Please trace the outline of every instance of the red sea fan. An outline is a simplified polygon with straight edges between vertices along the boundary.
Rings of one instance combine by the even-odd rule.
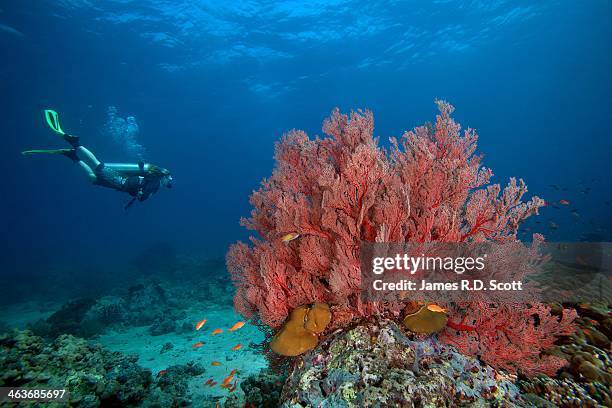
[[[292,309],[313,302],[323,302],[331,305],[334,316],[331,327],[343,325],[356,318],[377,314],[398,315],[404,305],[397,303],[365,303],[361,301],[360,245],[361,241],[380,242],[515,242],[519,223],[537,211],[544,201],[536,197],[527,202],[521,201],[526,189],[524,182],[512,179],[503,192],[499,185],[488,185],[492,172],[480,165],[481,158],[475,155],[477,136],[471,128],[462,132],[459,125],[451,118],[453,107],[446,102],[437,101],[440,112],[435,123],[406,132],[400,140],[392,139],[389,152],[379,148],[373,134],[373,115],[368,111],[352,112],[348,117],[336,109],[324,123],[323,130],[328,137],[311,139],[303,131],[291,130],[276,146],[276,166],[272,174],[249,199],[253,207],[250,218],[241,220],[243,225],[257,232],[259,238],[252,238],[251,246],[241,243],[231,246],[227,256],[227,265],[236,287],[235,304],[237,310],[248,318],[255,318],[274,329],[280,327]],[[480,325],[478,347],[464,338],[462,330],[449,331],[444,338],[466,352],[480,355],[485,361],[511,370],[513,365],[508,363],[516,350],[529,348],[530,357],[520,364],[529,364],[528,371],[539,369],[536,361],[542,348],[551,345],[555,335],[566,332],[570,319],[560,323],[545,310],[540,309],[538,325],[551,331],[538,330],[527,308],[513,309],[524,324],[503,329],[525,331],[527,326],[534,329],[532,338],[525,340],[513,335],[508,342],[494,340],[502,327],[494,322]],[[492,311],[480,302],[473,302],[468,311],[477,315],[480,322],[508,318],[507,312]],[[465,332],[474,335],[472,326],[464,326]],[[562,329],[552,330],[556,322]]]
[[[512,373],[520,372],[528,376],[540,373],[551,375],[567,363],[563,358],[543,354],[542,351],[552,347],[557,336],[568,335],[574,332],[573,320],[577,317],[575,310],[565,310],[560,318],[551,316],[549,307],[541,304],[532,305],[507,303],[499,304],[491,304],[487,302],[465,303],[457,312],[441,335],[442,340],[457,347],[462,353],[479,356],[482,360],[495,367],[504,369]]]

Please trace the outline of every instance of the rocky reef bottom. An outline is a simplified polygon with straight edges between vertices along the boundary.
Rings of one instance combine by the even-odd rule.
[[[187,393],[187,381],[190,376],[202,373],[205,369],[197,365],[173,366],[167,369],[165,375],[154,378],[149,370],[143,368],[137,364],[138,357],[117,352],[112,352],[98,345],[94,345],[81,338],[70,335],[62,335],[50,342],[27,331],[14,330],[0,336],[0,387],[48,388],[65,389],[70,392],[70,406],[79,407],[172,407],[191,406],[191,401]],[[44,403],[49,407],[67,405],[59,403]],[[24,402],[12,406],[32,406]],[[213,408],[217,402],[210,400],[209,405]]]
[[[569,364],[553,378],[544,375],[527,378],[496,370],[474,358],[461,355],[454,348],[439,342],[435,336],[421,339],[409,337],[392,321],[377,321],[365,322],[347,331],[333,333],[315,348],[297,360],[282,391],[279,406],[286,408],[319,407],[406,407],[483,406],[544,407],[593,407],[612,406],[612,367],[609,338],[611,318],[607,307],[582,304],[563,306],[575,308],[579,316],[576,320],[577,330],[573,335],[560,338],[557,346],[550,352],[567,360]]]
[[[576,332],[569,336],[559,339],[558,344],[550,353],[563,357],[569,364],[561,370],[555,378],[540,376],[529,379],[520,379],[517,383],[532,406],[551,407],[612,407],[612,361],[611,357],[612,317],[607,305],[586,304],[564,304],[563,307],[571,307],[575,309],[579,317],[575,320]]]
[[[503,406],[520,407],[593,407],[612,406],[611,318],[608,308],[582,304],[562,306],[575,308],[579,316],[576,320],[577,330],[573,335],[561,338],[552,353],[566,359],[569,364],[554,377],[538,376],[531,378],[511,375],[484,364],[476,358],[464,356],[450,346],[440,343],[435,336],[420,337],[407,333],[392,320],[365,321],[347,330],[334,332],[321,341],[316,348],[292,360],[290,370],[281,373],[266,369],[249,376],[254,370],[238,370],[238,392],[194,395],[192,385],[211,391],[203,383],[205,378],[222,378],[222,366],[235,366],[236,361],[224,359],[221,367],[200,364],[207,358],[194,352],[195,359],[174,365],[170,364],[160,371],[144,368],[138,356],[127,352],[113,351],[82,338],[67,334],[46,338],[37,336],[28,330],[13,330],[0,336],[0,387],[64,388],[70,391],[70,407],[224,407],[228,408],[385,407]],[[217,337],[206,336],[211,344]],[[168,353],[165,346],[159,353]],[[44,406],[66,406],[62,404]]]
[[[480,363],[477,359],[463,356],[453,348],[442,344],[433,337],[425,340],[414,341],[405,336],[393,321],[382,321],[363,324],[347,331],[334,334],[302,358],[300,363],[293,371],[283,389],[280,405],[285,408],[318,407],[406,407],[426,406],[437,407],[496,403],[521,404],[520,391],[511,377]]]

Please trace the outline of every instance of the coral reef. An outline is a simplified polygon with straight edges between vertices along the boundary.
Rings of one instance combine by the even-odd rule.
[[[197,376],[205,372],[205,368],[198,364],[193,363],[191,364],[170,366],[165,370],[165,374],[159,377],[157,381],[157,386],[164,392],[171,395],[186,396],[188,389],[188,380],[190,377]],[[186,398],[184,402],[189,402]]]
[[[291,408],[318,406],[325,407],[348,407],[385,406],[402,407],[425,406],[458,406],[462,405],[481,406],[494,403],[500,405],[504,403],[522,405],[519,389],[511,382],[512,378],[485,365],[473,358],[465,357],[432,337],[425,340],[413,341],[408,339],[393,321],[385,320],[365,323],[347,331],[336,333],[324,341],[315,349],[302,357],[303,364],[296,365],[283,389],[280,407]]]
[[[70,390],[70,406],[81,407],[115,406],[128,407],[142,406],[147,407],[174,407],[191,405],[191,401],[187,396],[187,382],[189,378],[203,373],[204,369],[196,364],[169,367],[164,375],[154,380],[150,372],[137,364],[137,357],[116,352],[111,352],[100,346],[89,344],[86,340],[69,335],[61,335],[49,343],[28,331],[12,331],[0,336],[0,387],[52,388],[64,388]],[[28,406],[26,402],[15,406]]]
[[[543,355],[542,351],[552,348],[556,339],[560,336],[572,334],[575,329],[573,324],[576,314],[574,310],[567,309],[563,310],[560,317],[551,316],[550,307],[542,304],[531,305],[521,304],[494,304],[480,302],[475,305],[470,303],[463,314],[458,314],[461,318],[461,322],[449,321],[448,326],[441,336],[442,340],[457,347],[460,351],[472,355],[478,355],[489,364],[513,373],[520,372],[529,376],[539,373],[553,375],[568,362],[564,359],[556,356]]]
[[[241,223],[258,234],[251,246],[240,242],[233,245],[227,255],[227,266],[236,287],[234,303],[238,312],[277,331],[294,309],[317,302],[329,304],[333,315],[328,332],[371,316],[400,318],[405,305],[401,301],[367,302],[361,299],[360,243],[365,242],[428,243],[432,242],[515,243],[525,249],[515,265],[505,265],[506,270],[519,270],[521,277],[530,274],[539,258],[537,247],[544,237],[534,234],[534,243],[529,249],[517,241],[518,226],[528,217],[536,213],[545,202],[537,197],[522,201],[527,189],[522,180],[511,179],[505,188],[489,183],[493,172],[481,166],[481,158],[475,155],[477,136],[472,129],[463,131],[452,118],[453,106],[438,100],[439,113],[435,122],[405,133],[400,140],[392,139],[389,151],[381,149],[373,135],[373,115],[368,111],[352,112],[349,117],[336,111],[324,122],[323,132],[330,137],[310,139],[303,131],[291,130],[276,146],[276,166],[272,174],[250,198],[253,209],[250,217]],[[542,354],[558,336],[570,333],[573,314],[569,310],[560,318],[551,315],[548,307],[538,305],[480,302],[475,294],[473,301],[448,305],[448,326],[442,338],[469,355],[477,355],[485,362],[510,371],[532,375],[537,372],[552,373],[564,364],[560,358]],[[500,248],[494,256],[499,262],[505,262],[505,254]]]
[[[3,352],[0,358],[0,366],[2,370],[0,386],[39,387],[65,388],[70,390],[72,403],[76,406],[97,406],[101,404],[133,406],[146,397],[152,380],[150,372],[138,366],[135,357],[111,353],[98,346],[90,345],[84,340],[68,335],[61,335],[51,343],[46,343],[39,337],[33,336],[29,331],[15,332],[4,334],[0,339]]]
[[[91,337],[102,332],[108,327],[124,321],[126,317],[126,303],[123,298],[116,296],[103,296],[97,300],[87,311],[83,317],[80,323],[82,330],[80,333],[71,333],[86,338]]]
[[[241,404],[240,407],[278,408],[283,385],[287,379],[286,375],[275,373],[269,370],[262,370],[257,374],[249,377],[242,382],[240,386],[244,393],[246,404]]]
[[[150,325],[149,331],[151,335],[160,335],[172,332],[181,332],[185,330],[182,320],[186,318],[184,311],[180,310],[177,303],[167,291],[159,284],[154,282],[145,285],[139,284],[129,287],[125,296],[105,296],[97,298],[83,298],[69,301],[63,305],[61,309],[45,320],[41,320],[31,325],[31,329],[38,335],[53,338],[63,334],[71,334],[85,338],[90,338],[102,333],[110,327],[125,325],[130,326],[145,326]]]
[[[80,298],[66,302],[61,308],[46,319],[39,321],[34,324],[33,329],[37,334],[53,338],[63,334],[71,334],[79,336],[88,337],[89,333],[86,333],[81,324],[88,311],[95,305],[96,301],[94,298]]]
[[[521,380],[519,384],[525,393],[537,394],[541,398],[552,403],[557,406],[576,407],[612,406],[612,391],[609,386],[612,382],[612,360],[610,356],[610,323],[612,323],[608,307],[583,304],[575,305],[568,304],[569,307],[575,307],[579,317],[575,321],[577,330],[570,335],[562,337],[557,345],[549,352],[562,357],[571,363],[559,373],[559,378],[539,377]],[[554,313],[559,313],[563,306],[556,305]]]

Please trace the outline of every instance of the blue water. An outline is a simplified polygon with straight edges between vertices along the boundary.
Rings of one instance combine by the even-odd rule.
[[[52,264],[76,264],[88,278],[120,279],[124,262],[155,244],[169,244],[178,252],[222,256],[229,243],[249,236],[238,221],[249,213],[248,194],[272,171],[274,142],[289,128],[302,128],[312,135],[321,134],[321,123],[332,109],[371,108],[381,141],[435,118],[434,98],[444,98],[456,106],[457,121],[478,130],[485,165],[494,169],[496,182],[505,183],[509,176],[524,177],[531,191],[550,201],[569,200],[571,206],[549,207],[532,227],[552,240],[612,239],[610,160],[612,149],[612,91],[611,3],[606,1],[559,1],[537,2],[476,1],[396,2],[385,1],[233,2],[157,0],[62,1],[0,2],[0,30],[2,101],[2,213],[0,269],[5,282],[44,280]],[[64,157],[21,157],[23,149],[67,147],[45,124],[41,111],[49,107],[59,111],[63,129],[80,136],[83,143],[105,161],[137,160],[103,131],[109,106],[116,106],[120,117],[134,116],[139,126],[138,140],[150,161],[172,170],[176,185],[125,211],[128,196],[88,184],[83,174]],[[550,220],[560,227],[549,229]]]

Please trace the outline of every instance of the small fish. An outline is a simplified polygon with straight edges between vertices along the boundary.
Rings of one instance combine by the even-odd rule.
[[[578,217],[580,217],[579,211],[575,209],[572,209],[570,212],[573,216]]]
[[[195,330],[197,331],[201,329],[207,321],[207,319],[202,319],[201,321],[197,322],[197,324],[195,326]]]
[[[223,385],[227,385],[231,383],[234,377],[234,374],[230,374],[224,379],[222,383]]]
[[[283,243],[287,243],[292,241],[298,238],[301,235],[298,233],[293,232],[287,234],[280,238]]]
[[[213,378],[209,378],[205,383],[205,385],[209,385],[213,382]]]
[[[242,345],[240,344],[238,344],[231,348],[232,351],[237,351],[241,349],[242,347]]]
[[[229,387],[228,392],[230,392],[230,393],[236,390],[236,384],[235,384],[230,388]]]
[[[236,323],[228,330],[231,332],[235,331],[241,328],[245,325],[245,322],[241,321],[240,321]]]
[[[212,332],[212,336],[215,336],[223,332],[223,330],[221,329],[216,329]]]
[[[446,309],[443,308],[438,305],[433,304],[429,304],[427,307],[427,309],[433,312],[444,313],[446,313]]]
[[[166,374],[167,372],[167,370],[165,369],[160,371],[159,371],[157,375],[158,378]]]
[[[238,370],[234,368],[230,373],[232,375],[234,375],[237,371]]]
[[[214,361],[210,364],[213,366],[220,366],[221,364],[221,363],[217,361]]]
[[[567,200],[563,199],[559,201],[560,204],[564,205],[568,205],[571,203]]]
[[[210,387],[213,387],[217,385],[217,384],[218,383],[213,381],[210,385]]]
[[[192,345],[193,350],[194,349],[196,349],[201,347],[205,344],[202,342],[198,342]]]
[[[555,223],[551,221],[548,225],[550,229],[551,229],[555,230],[559,228],[559,226]]]

